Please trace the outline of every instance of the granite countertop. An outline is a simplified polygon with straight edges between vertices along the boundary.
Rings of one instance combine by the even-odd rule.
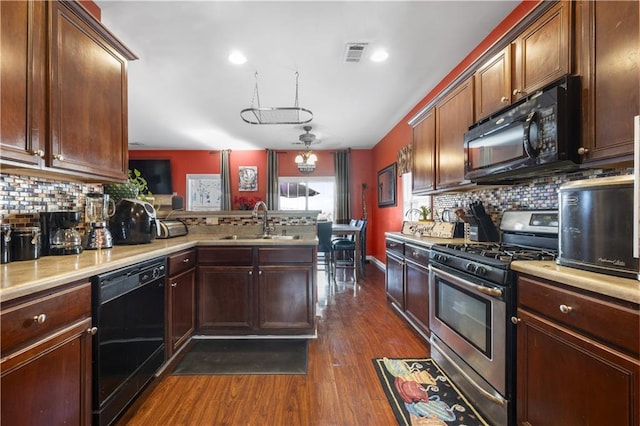
[[[625,301],[640,304],[640,281],[591,272],[569,267],[558,265],[553,261],[515,261],[510,264],[513,270],[540,278],[558,282],[562,284],[593,292]],[[435,244],[458,243],[472,242],[463,238],[449,239],[422,237],[417,237],[396,232],[386,232],[385,236],[399,239],[411,243],[417,243],[429,247]]]
[[[49,289],[75,281],[88,279],[96,275],[132,265],[139,262],[161,256],[165,256],[186,249],[202,245],[235,246],[257,245],[265,246],[283,245],[287,246],[306,245],[317,245],[317,238],[313,235],[305,235],[295,239],[224,239],[217,235],[197,234],[191,234],[187,236],[168,239],[157,239],[148,244],[114,246],[113,248],[97,250],[86,250],[77,255],[53,256],[45,256],[36,260],[12,262],[0,266],[0,301],[5,302],[13,299]]]

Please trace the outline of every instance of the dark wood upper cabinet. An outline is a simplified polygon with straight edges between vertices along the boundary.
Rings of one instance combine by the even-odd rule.
[[[119,179],[125,178],[128,170],[127,91],[126,59],[105,41],[103,37],[62,3],[51,2],[51,35],[50,118],[51,131],[50,138],[50,150],[46,153],[49,166],[59,169]]]
[[[572,32],[571,27],[573,2],[560,1],[540,17],[513,41],[514,67],[512,86],[512,100],[515,101],[530,94],[563,76],[571,71]]]
[[[127,93],[127,60],[137,58],[78,3],[55,1],[47,2],[29,1],[25,2],[2,2],[0,29],[3,56],[0,65],[2,92],[0,96],[2,118],[0,125],[0,162],[4,168],[22,168],[35,169],[53,175],[65,175],[83,179],[112,181],[126,179],[128,166]]]
[[[507,106],[511,103],[511,83],[512,57],[511,52],[513,46],[509,45],[482,65],[475,73],[475,97],[476,119],[479,120]]]
[[[464,134],[474,122],[473,83],[472,76],[451,90],[446,96],[437,103],[436,108],[436,170],[435,174],[436,184],[436,189],[452,188],[462,185],[464,180],[464,155],[463,144]]]
[[[434,177],[435,167],[435,152],[436,148],[435,133],[435,115],[433,107],[426,114],[423,120],[418,123],[413,129],[412,154],[412,192],[418,194],[435,189],[435,181]]]
[[[0,154],[5,164],[26,165],[40,167],[43,163],[46,135],[46,98],[45,94],[46,76],[46,3],[42,2],[2,1],[0,5],[0,49],[2,56],[0,63],[0,111],[2,111],[0,121]]]
[[[640,76],[638,63],[639,59],[639,15],[640,3],[632,1],[602,2],[585,1],[576,3],[579,18],[578,45],[582,79],[583,101],[582,109],[583,119],[582,149],[578,152],[583,154],[582,163],[593,166],[621,162],[631,162],[633,153],[633,117],[640,112]]]

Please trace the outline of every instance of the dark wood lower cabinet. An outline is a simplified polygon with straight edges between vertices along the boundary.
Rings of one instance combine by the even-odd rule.
[[[91,425],[91,361],[92,351],[91,288],[88,282],[49,294],[30,297],[24,301],[15,300],[1,305],[0,324],[2,335],[2,352],[0,362],[0,425]]]
[[[524,276],[518,279],[517,376],[517,425],[563,426],[568,425],[637,425],[640,420],[638,411],[639,399],[640,362],[638,358],[638,340],[639,316],[637,306],[631,306],[572,291],[556,283]]]
[[[200,332],[205,331],[225,330],[230,331],[250,330],[254,328],[255,316],[252,304],[253,296],[253,266],[236,266],[232,267],[218,266],[200,266],[198,270],[198,322],[197,327]]]
[[[193,333],[195,329],[195,287],[196,273],[194,268],[191,269],[169,279],[170,284],[169,288],[170,296],[169,302],[170,308],[170,321],[168,326],[170,327],[170,342],[172,354],[184,344]]]
[[[405,262],[406,266],[405,303],[405,313],[420,330],[428,335],[430,333],[429,326],[429,271],[427,266],[407,260]]]
[[[397,307],[399,312],[409,323],[413,327],[426,338],[430,335],[429,322],[429,251],[427,247],[391,238],[386,238],[386,287],[387,299]]]
[[[315,246],[300,246],[217,247],[209,247],[199,248],[197,282],[198,313],[197,330],[198,334],[225,335],[303,335],[315,333],[316,278],[315,273]]]

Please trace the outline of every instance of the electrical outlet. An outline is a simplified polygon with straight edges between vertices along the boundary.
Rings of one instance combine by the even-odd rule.
[[[218,223],[218,218],[216,217],[207,217],[206,220],[206,224],[209,225],[217,225]]]

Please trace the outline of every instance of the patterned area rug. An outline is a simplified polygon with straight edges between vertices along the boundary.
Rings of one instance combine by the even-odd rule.
[[[432,359],[416,359],[374,358],[373,362],[386,395],[395,415],[399,425],[420,425],[439,426],[456,425],[475,426],[479,425],[488,426],[488,424],[455,387]]]

